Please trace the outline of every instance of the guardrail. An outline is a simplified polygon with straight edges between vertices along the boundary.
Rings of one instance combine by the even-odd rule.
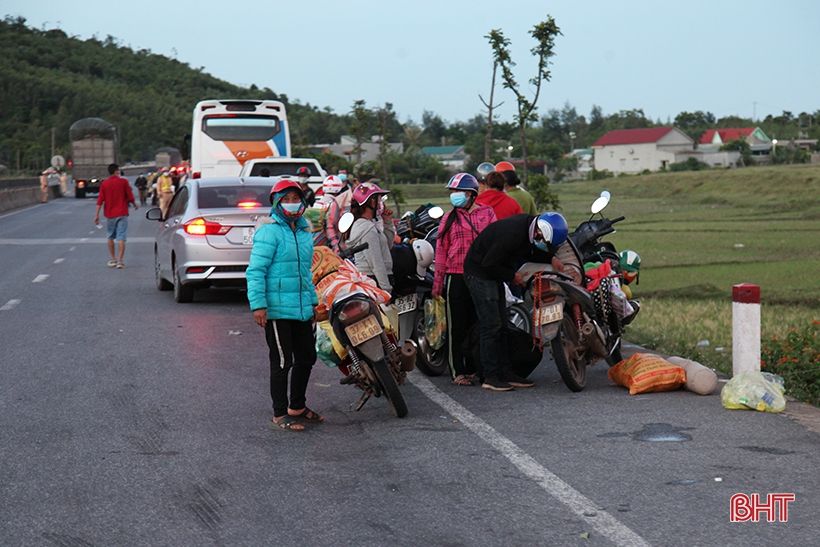
[[[0,212],[33,204],[39,202],[40,198],[40,189],[39,178],[35,177],[29,178],[20,178],[0,179]]]

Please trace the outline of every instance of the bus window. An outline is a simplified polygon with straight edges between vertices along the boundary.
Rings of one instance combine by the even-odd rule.
[[[232,117],[207,117],[203,120],[202,131],[213,140],[224,141],[270,141],[280,130],[280,125],[276,117],[244,117],[234,116]]]

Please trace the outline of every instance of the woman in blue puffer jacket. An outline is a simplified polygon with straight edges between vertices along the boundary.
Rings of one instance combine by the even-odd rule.
[[[304,431],[304,422],[324,422],[323,417],[306,406],[306,391],[316,354],[313,326],[314,306],[319,302],[312,281],[311,268],[313,249],[313,238],[307,222],[302,216],[307,206],[303,191],[297,182],[284,179],[276,183],[271,192],[272,215],[261,220],[254,237],[250,260],[246,273],[248,298],[255,322],[264,328],[269,349],[270,371],[270,388],[274,414],[272,423],[283,430]],[[290,371],[290,398],[288,398],[288,375]]]

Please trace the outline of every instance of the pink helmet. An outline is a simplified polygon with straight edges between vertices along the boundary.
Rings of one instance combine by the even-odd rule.
[[[383,189],[374,183],[366,182],[357,186],[353,192],[352,200],[360,206],[365,204],[373,195],[384,195],[389,194],[389,191]]]

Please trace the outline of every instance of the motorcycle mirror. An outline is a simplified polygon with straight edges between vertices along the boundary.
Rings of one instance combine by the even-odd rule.
[[[437,206],[433,206],[435,207],[430,208],[428,212],[429,217],[433,219],[439,219],[444,215],[444,211],[441,207]]]
[[[339,230],[341,233],[345,233],[349,231],[355,220],[354,214],[347,212],[342,215],[339,222]]]
[[[604,190],[599,197],[595,200],[591,206],[591,212],[593,215],[601,212],[608,204],[610,200],[611,195],[608,191]]]

